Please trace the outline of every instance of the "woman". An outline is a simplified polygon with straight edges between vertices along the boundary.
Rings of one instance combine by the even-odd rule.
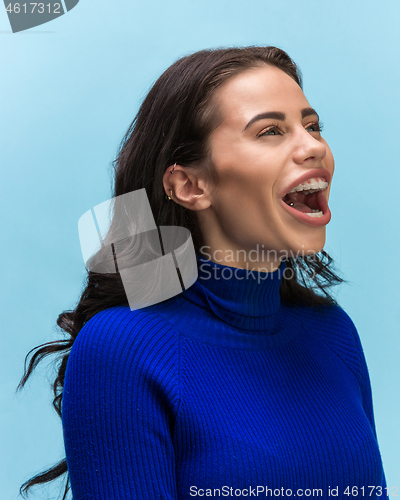
[[[102,251],[94,258],[83,295],[75,311],[61,313],[57,324],[70,335],[70,339],[38,347],[33,356],[22,385],[41,358],[56,350],[64,353],[55,385],[55,406],[63,421],[66,460],[25,484],[25,488],[55,478],[68,470],[74,499],[183,499],[195,497],[296,496],[358,498],[378,496],[388,498],[374,422],[370,381],[359,337],[353,322],[326,290],[342,280],[331,270],[332,260],[323,250],[330,213],[327,202],[334,168],[333,155],[322,136],[320,119],[303,94],[300,72],[286,53],[276,47],[252,47],[202,51],[181,59],[167,69],[151,89],[122,143],[115,166],[115,197],[145,188],[157,226],[183,226],[192,233],[198,268],[198,280],[178,296],[132,311],[119,273],[102,272],[101,266],[108,257]],[[115,237],[122,222],[113,220],[108,234]],[[127,214],[126,224],[135,224],[134,215]]]

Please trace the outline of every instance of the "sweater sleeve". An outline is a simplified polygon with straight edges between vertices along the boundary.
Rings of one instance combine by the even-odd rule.
[[[74,500],[117,500],[153,498],[169,500],[177,498],[173,438],[174,423],[179,407],[179,394],[178,341],[176,332],[162,317],[142,310],[132,311],[126,307],[116,307],[97,314],[80,331],[71,351],[65,376],[62,409],[62,418],[65,448],[72,492]]]
[[[370,424],[375,437],[377,440],[377,435],[374,417],[372,392],[370,379],[365,356],[357,329],[349,316],[342,309],[342,313],[347,321],[352,335],[359,358],[359,366],[358,375],[361,392],[362,395],[363,407]],[[384,499],[389,498],[386,487],[387,487],[384,471],[382,471],[382,484],[380,485],[382,488],[382,494],[381,498]]]

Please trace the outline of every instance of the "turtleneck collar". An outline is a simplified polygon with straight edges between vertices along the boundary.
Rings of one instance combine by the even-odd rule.
[[[197,254],[198,277],[195,283],[188,289],[183,292],[184,296],[191,301],[201,306],[212,310],[217,316],[227,323],[238,328],[248,330],[255,330],[272,331],[277,321],[279,308],[281,303],[279,290],[286,265],[285,261],[282,261],[280,267],[272,273],[253,271],[249,265],[249,269],[244,269],[232,267],[211,261]]]

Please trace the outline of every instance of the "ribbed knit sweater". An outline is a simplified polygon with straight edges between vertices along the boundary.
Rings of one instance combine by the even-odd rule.
[[[84,325],[72,348],[65,375],[62,416],[66,456],[74,500],[105,500],[280,497],[343,498],[388,498],[384,473],[375,430],[370,380],[359,336],[351,319],[339,306],[331,305],[320,308],[288,305],[281,302],[279,290],[286,262],[273,273],[253,272],[216,263],[198,256],[199,275],[197,281],[181,294],[163,302],[133,312],[126,306],[113,307],[97,314]]]

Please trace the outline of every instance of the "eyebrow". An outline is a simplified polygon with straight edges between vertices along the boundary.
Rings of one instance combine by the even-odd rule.
[[[255,122],[264,119],[272,118],[278,120],[284,121],[286,118],[286,114],[282,112],[274,111],[270,112],[267,112],[259,114],[253,117],[248,123],[244,129],[243,132],[251,125]],[[319,121],[319,116],[315,109],[309,107],[301,110],[301,117],[304,118],[311,115],[316,115]]]

